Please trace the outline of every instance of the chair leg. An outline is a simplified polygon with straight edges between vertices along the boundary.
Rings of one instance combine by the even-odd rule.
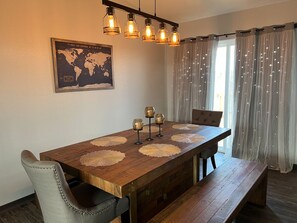
[[[207,159],[203,159],[203,178],[206,177],[207,169]]]
[[[211,155],[211,160],[213,168],[216,169],[216,166],[214,154],[212,157]]]
[[[130,213],[128,209],[126,212],[122,213],[121,218],[121,223],[130,223]]]

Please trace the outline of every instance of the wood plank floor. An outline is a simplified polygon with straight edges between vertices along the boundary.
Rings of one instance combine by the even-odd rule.
[[[22,202],[21,203],[7,209],[0,212],[0,223],[42,223],[43,221],[42,215],[40,209],[38,209],[33,198],[31,200],[27,200]]]
[[[269,170],[268,177],[267,206],[264,208],[259,207],[248,204],[244,207],[234,222],[235,223],[284,223],[297,223],[297,169],[287,174],[281,174],[278,172]],[[40,210],[36,207],[35,202],[31,199],[30,199],[14,206],[1,211],[0,212],[0,223],[41,223],[43,222]],[[217,167],[226,159],[223,154],[217,153],[216,157]],[[208,172],[213,170],[209,161],[208,166]]]

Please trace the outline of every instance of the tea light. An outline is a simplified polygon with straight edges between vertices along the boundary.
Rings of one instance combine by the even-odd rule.
[[[133,122],[133,129],[136,130],[142,130],[143,129],[143,125],[144,125],[142,121],[142,119],[134,119]]]
[[[145,117],[148,118],[153,118],[155,113],[155,108],[151,106],[149,106],[145,108]]]
[[[156,114],[155,119],[155,123],[159,125],[164,124],[165,118],[166,117],[162,114]]]

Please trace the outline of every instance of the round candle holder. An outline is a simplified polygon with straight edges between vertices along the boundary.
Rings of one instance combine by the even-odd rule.
[[[137,145],[143,144],[142,143],[140,140],[140,136],[139,132],[143,129],[143,124],[142,119],[134,119],[133,122],[133,130],[137,131],[137,141],[134,143]]]
[[[148,118],[153,118],[155,114],[155,108],[152,106],[147,106],[145,109],[145,117]]]
[[[154,140],[153,139],[151,136],[151,118],[153,118],[155,114],[155,108],[152,106],[147,106],[145,109],[145,117],[149,119],[149,137],[145,140],[150,141]]]
[[[165,117],[164,114],[156,114],[155,120],[156,126],[157,124],[159,128],[159,132],[156,136],[160,138],[161,137],[163,137],[163,134],[161,132],[161,125],[163,125],[165,121]]]

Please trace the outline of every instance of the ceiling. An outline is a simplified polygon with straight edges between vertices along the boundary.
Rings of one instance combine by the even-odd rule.
[[[287,1],[289,0],[156,0],[157,4],[157,16],[166,19],[179,23],[215,16],[237,11],[254,8],[260,7],[266,5],[278,3]],[[141,0],[140,5],[141,11],[151,14],[154,14],[154,4],[155,0]],[[138,10],[139,0],[110,0],[112,1]]]

